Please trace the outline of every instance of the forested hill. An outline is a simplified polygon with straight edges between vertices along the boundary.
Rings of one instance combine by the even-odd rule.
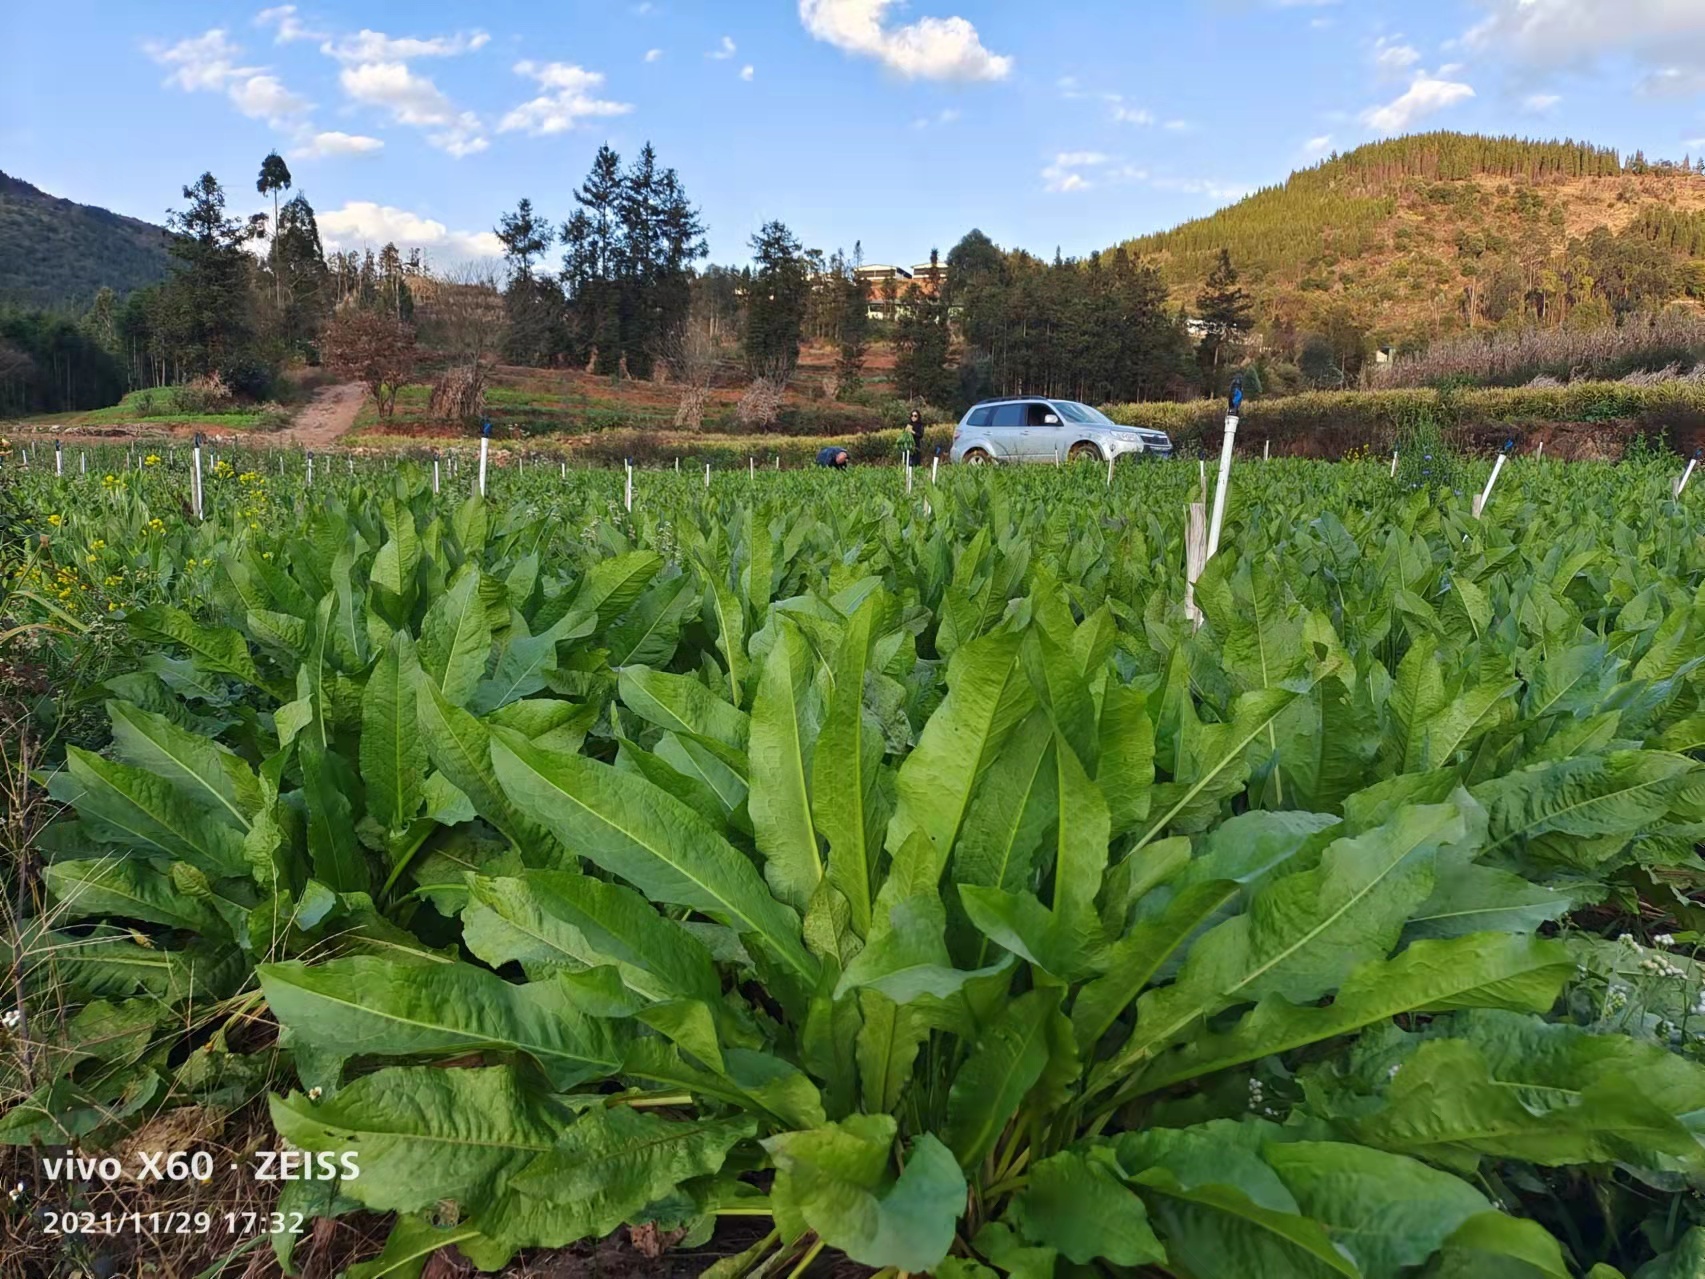
[[[164,279],[170,267],[164,228],[105,210],[52,196],[28,183],[0,172],[0,304],[72,310],[83,310],[102,286],[109,287],[121,295]]]
[[[1228,249],[1261,318],[1270,329],[1319,328],[1335,320],[1354,323],[1393,341],[1518,318],[1557,323],[1582,302],[1613,312],[1644,308],[1705,291],[1705,177],[1692,162],[1658,163],[1587,144],[1434,133],[1376,143],[1331,158],[1212,215],[1124,245],[1159,269],[1178,302],[1189,309],[1222,248]]]

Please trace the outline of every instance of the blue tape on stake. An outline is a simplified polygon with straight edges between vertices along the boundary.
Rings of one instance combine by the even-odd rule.
[[[490,438],[492,434],[492,427],[489,420],[482,420],[481,435],[486,438]]]

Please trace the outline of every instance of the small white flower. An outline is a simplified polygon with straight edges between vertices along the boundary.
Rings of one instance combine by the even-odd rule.
[[[1653,939],[1653,944],[1662,947],[1669,947],[1675,945],[1675,939],[1673,935],[1665,933],[1656,935]]]
[[[318,1101],[322,1095],[322,1088],[318,1086],[310,1087],[309,1094],[310,1101]]]
[[[23,1022],[23,1009],[14,1008],[6,1011],[0,1018],[0,1026],[9,1031],[17,1029]]]

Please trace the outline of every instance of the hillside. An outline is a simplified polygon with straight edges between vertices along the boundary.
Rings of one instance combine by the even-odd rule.
[[[52,196],[28,183],[0,172],[0,302],[32,307],[82,309],[103,285],[122,295],[164,278],[168,272],[167,233],[163,228],[105,210]]]
[[[1655,165],[1594,146],[1436,133],[1373,144],[1331,159],[1211,215],[1124,245],[1159,269],[1178,303],[1189,308],[1222,247],[1229,249],[1264,327],[1278,334],[1348,322],[1386,343],[1400,344],[1470,327],[1491,327],[1503,322],[1560,323],[1581,304],[1610,312],[1650,308],[1673,299],[1705,294],[1705,176],[1676,165]]]

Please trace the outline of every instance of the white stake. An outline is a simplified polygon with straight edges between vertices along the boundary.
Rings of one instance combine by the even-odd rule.
[[[938,449],[932,460],[931,477],[931,483],[933,487],[937,484],[937,480],[939,465],[939,451]]]
[[[1200,492],[1202,501],[1205,507],[1208,491],[1205,467],[1205,459],[1199,459]]]
[[[704,486],[707,491],[710,485],[710,477],[711,467],[709,462],[705,463],[704,480]]]
[[[674,469],[677,476],[680,472],[680,460],[677,456],[674,460]]]
[[[780,466],[779,454],[774,456],[773,460],[774,462],[774,470],[779,472]]]
[[[1677,498],[1683,493],[1697,464],[1697,459],[1690,459],[1684,472],[1674,487],[1674,494]]]
[[[910,459],[910,454],[908,453],[905,460],[905,469],[906,491],[909,496],[912,492],[913,488],[913,470]]]
[[[565,480],[566,478],[566,462],[565,460],[560,463],[561,471],[561,478]]]
[[[631,513],[633,497],[633,472],[631,459],[627,459],[626,468],[625,493],[625,509]]]
[[[1504,464],[1506,455],[1499,452],[1484,491],[1473,503],[1473,514],[1476,519],[1482,518],[1484,510],[1494,486]]]
[[[311,488],[313,483],[313,474],[314,470],[313,461],[313,455],[311,451],[307,451],[306,456],[306,486]]]
[[[1060,464],[1060,453],[1057,444],[1054,449],[1054,460],[1057,468]]]
[[[486,481],[488,460],[489,438],[482,435],[480,443],[480,453],[478,475],[478,494],[483,497],[486,491]]]
[[[86,451],[80,451],[79,458],[79,467],[80,475],[86,475],[87,471],[86,459]]]
[[[62,445],[60,439],[55,439],[55,454],[56,478],[63,475]]]
[[[201,456],[201,435],[197,434],[194,440],[193,451],[192,488],[192,507],[194,516],[198,520],[203,519],[203,498]]]
[[[1217,552],[1223,523],[1235,437],[1239,422],[1238,416],[1233,412],[1226,417],[1221,461],[1215,493],[1207,547],[1207,558],[1211,559]]]
[[[435,451],[433,461],[433,491],[436,496],[440,491],[440,458]]]
[[[1536,457],[1542,457],[1545,443],[1545,441],[1541,440],[1538,445],[1536,451]]]
[[[1390,470],[1390,476],[1394,479],[1398,463],[1398,452],[1394,448]]]
[[[1111,488],[1114,470],[1114,456],[1110,455],[1108,459],[1107,468],[1107,487]]]
[[[755,479],[755,460],[749,455],[749,479]]]

